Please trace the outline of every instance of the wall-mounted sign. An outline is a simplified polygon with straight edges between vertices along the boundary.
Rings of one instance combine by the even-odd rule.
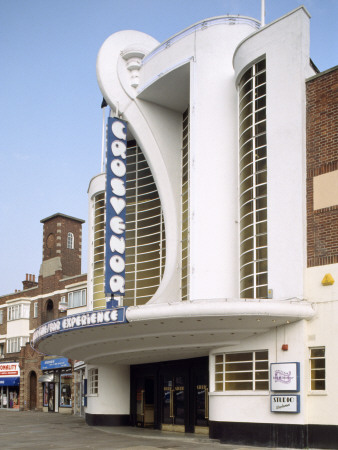
[[[41,370],[46,370],[60,368],[71,367],[71,364],[70,364],[68,359],[66,358],[52,358],[54,359],[50,359],[41,361]]]
[[[271,395],[271,412],[290,413],[300,413],[300,395],[295,395],[284,393],[286,394]]]
[[[44,337],[54,334],[76,329],[108,325],[110,324],[125,323],[127,322],[125,314],[127,307],[120,307],[118,308],[101,310],[71,315],[64,318],[51,321],[41,326],[34,331],[32,340],[33,346]]]
[[[299,392],[299,384],[300,380],[299,371],[300,366],[299,362],[291,362],[289,363],[271,363],[270,368],[270,387],[272,391],[288,391]]]
[[[107,170],[106,185],[106,246],[105,269],[105,290],[106,294],[125,295],[125,235],[126,213],[126,177],[127,127],[126,122],[120,119],[109,117],[108,122],[107,145],[107,161],[106,166]]]
[[[0,366],[0,386],[18,386],[20,383],[20,372],[19,363],[1,363]]]

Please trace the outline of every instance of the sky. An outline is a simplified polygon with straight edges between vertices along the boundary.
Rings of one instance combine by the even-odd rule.
[[[83,256],[82,271],[87,273],[88,207],[87,191],[90,179],[100,172],[102,129],[101,95],[96,78],[96,57],[103,42],[114,32],[125,29],[135,29],[149,34],[161,42],[185,28],[205,18],[229,14],[248,16],[260,19],[260,0],[0,0],[0,237],[0,296],[21,288],[26,273],[38,275],[42,259],[42,225],[40,220],[58,212],[86,220],[83,229]],[[337,64],[337,33],[338,0],[266,0],[266,24],[303,4],[311,15],[311,58],[321,72]]]

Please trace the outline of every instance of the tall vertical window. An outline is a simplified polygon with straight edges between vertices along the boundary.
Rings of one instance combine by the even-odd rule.
[[[311,390],[326,390],[326,383],[325,360],[325,347],[315,347],[309,349],[310,353],[311,388]]]
[[[266,127],[266,67],[265,60],[261,60],[245,72],[240,81],[239,88],[239,164],[240,204],[240,297],[245,298],[267,298],[268,288],[268,260],[267,237],[267,150]]]
[[[186,110],[183,115],[182,149],[181,160],[182,173],[181,178],[182,188],[181,194],[182,220],[181,253],[181,262],[182,266],[181,271],[181,296],[182,300],[188,300],[189,296],[189,222],[189,110]]]
[[[3,324],[3,309],[0,309],[0,325]]]
[[[74,249],[74,234],[70,232],[68,232],[67,237],[67,248],[70,249]]]
[[[93,245],[94,249],[93,262],[93,309],[101,308],[105,308],[106,304],[105,300],[104,285],[104,257],[105,235],[105,195],[103,191],[95,196],[93,205],[94,211],[94,236]]]
[[[166,247],[165,242],[165,230],[161,203],[153,177],[145,157],[135,141],[129,141],[127,155],[127,187],[126,194],[127,198],[126,217],[126,286],[123,304],[128,306],[145,304],[155,293],[161,281],[164,272]]]
[[[126,263],[125,274],[126,278],[125,295],[120,299],[124,306],[140,305],[147,303],[154,294],[159,286],[163,276],[165,264],[166,250],[165,229],[161,203],[154,180],[147,162],[141,150],[135,141],[129,141],[127,153],[126,212]],[[94,309],[105,307],[104,279],[104,253],[105,231],[105,194],[101,193],[95,196],[94,205],[94,260],[93,293]]]
[[[38,317],[38,302],[34,302],[33,307],[33,317],[36,318]]]

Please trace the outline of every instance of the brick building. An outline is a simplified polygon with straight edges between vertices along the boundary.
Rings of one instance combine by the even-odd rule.
[[[47,356],[39,353],[30,346],[31,335],[36,328],[48,321],[67,315],[66,309],[75,312],[81,311],[86,302],[86,274],[81,274],[81,262],[82,228],[83,220],[58,213],[41,220],[43,227],[43,256],[38,279],[33,274],[26,274],[22,289],[0,297],[0,408],[33,409],[72,412],[72,362],[63,358]],[[63,380],[63,388],[67,395],[67,402],[61,392]]]

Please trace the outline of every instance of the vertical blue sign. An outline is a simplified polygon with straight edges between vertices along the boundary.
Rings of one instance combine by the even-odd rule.
[[[107,174],[106,183],[106,248],[105,271],[105,293],[109,294],[124,295],[125,291],[125,235],[126,213],[126,177],[127,127],[126,122],[120,119],[109,117],[108,122],[107,145],[107,159],[106,170]]]

